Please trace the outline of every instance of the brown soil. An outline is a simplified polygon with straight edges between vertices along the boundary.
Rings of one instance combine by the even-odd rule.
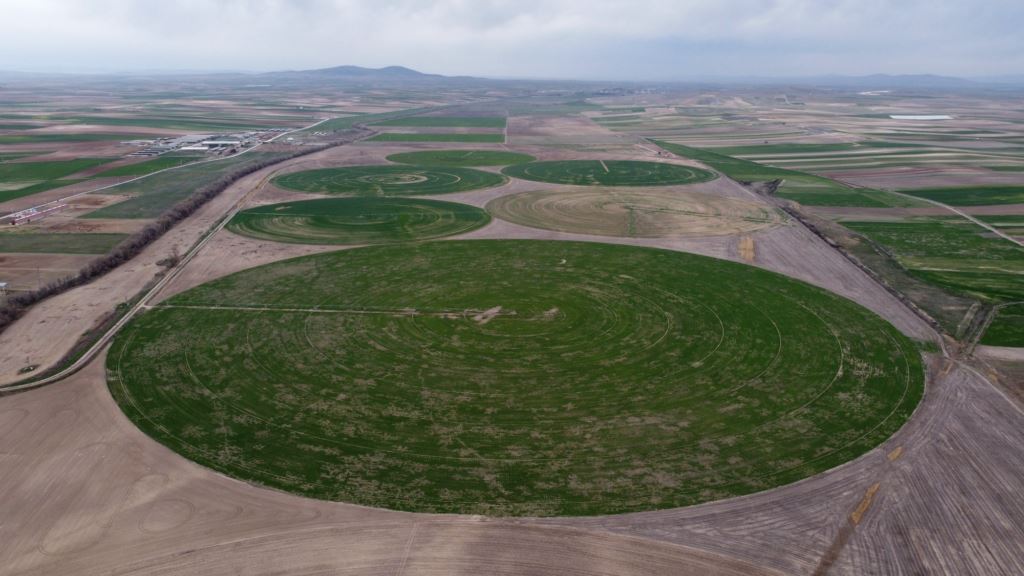
[[[130,234],[136,232],[151,220],[133,219],[81,219],[64,217],[60,219],[55,218],[51,221],[43,220],[42,224],[48,224],[44,231],[51,232],[99,233],[115,233]]]
[[[415,574],[658,575],[706,575],[778,574],[757,565],[678,545],[597,530],[515,523],[461,516],[416,515],[306,499],[244,484],[195,465],[146,437],[123,416],[104,386],[104,358],[100,357],[82,372],[59,384],[4,398],[0,413],[0,472],[6,491],[0,503],[4,549],[3,575],[102,574]]]
[[[122,415],[106,390],[103,356],[64,382],[0,399],[0,477],[6,492],[0,503],[0,535],[4,552],[0,574],[356,573],[361,574],[807,574],[826,563],[832,574],[899,573],[1024,573],[1024,507],[1017,504],[1024,485],[1018,464],[1024,456],[1024,413],[970,367],[935,358],[924,401],[905,427],[877,450],[833,470],[776,490],[688,508],[605,517],[507,520],[409,514],[310,500],[244,484],[195,465],[146,437]],[[55,359],[97,315],[153,277],[154,262],[176,246],[182,250],[270,171],[242,180],[126,266],[94,283],[43,303],[0,338],[0,373],[26,352]],[[794,224],[748,235],[756,245],[755,264],[821,285],[873,309],[909,335],[928,340],[932,335],[928,327],[861,271],[807,230]],[[319,249],[263,243],[220,232],[168,288],[161,297],[234,270]],[[662,247],[742,261],[736,237],[641,240],[565,234],[496,221],[469,237],[574,239]],[[312,162],[364,162],[372,146],[352,146],[321,153]],[[523,186],[515,185],[448,196],[478,205]],[[725,195],[757,199],[741,187],[723,179],[709,184]],[[580,154],[546,150],[542,157]]]
[[[932,167],[898,167],[876,170],[855,170],[829,171],[822,175],[869,188],[896,189],[907,189],[956,186],[1005,185],[1020,185],[1021,177],[1019,173],[990,171],[985,169],[960,166],[936,166]]]
[[[742,236],[739,240],[737,249],[740,257],[744,262],[751,263],[755,261],[756,256],[754,239],[750,236]]]
[[[217,278],[260,265],[303,255],[340,250],[345,248],[336,246],[320,246],[297,244],[288,244],[259,240],[234,234],[226,230],[221,230],[211,240],[189,263],[150,303],[155,304],[183,291]]]
[[[49,282],[74,273],[94,259],[95,255],[49,254],[28,253],[0,253],[0,282],[9,282],[8,288],[13,291],[20,291],[33,290]]]
[[[24,132],[28,134],[54,134],[71,133],[78,134],[87,133],[110,134],[133,134],[138,139],[146,139],[166,136],[170,137],[189,134],[190,132],[186,130],[140,126],[120,125],[63,124],[40,128]]]
[[[165,269],[157,263],[175,252],[183,254],[224,214],[248,192],[281,167],[272,166],[240,180],[144,250],[140,255],[91,283],[46,300],[34,306],[20,319],[0,334],[0,385],[23,379],[17,372],[23,365],[24,358],[29,356],[44,369],[55,364],[66,354],[80,337],[119,304],[129,300]]]
[[[0,203],[0,214],[4,214],[14,212],[63,198],[71,195],[95,189],[118,182],[117,178],[99,178],[77,183],[45,191]]]

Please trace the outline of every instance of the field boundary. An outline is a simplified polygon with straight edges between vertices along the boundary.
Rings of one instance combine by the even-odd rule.
[[[91,362],[95,355],[107,345],[122,327],[146,306],[147,302],[169,284],[213,237],[218,232],[223,229],[233,216],[239,212],[244,201],[260,187],[258,185],[238,200],[227,214],[221,217],[217,224],[209,229],[183,257],[158,281],[145,291],[135,304],[111,327],[99,336],[94,343],[85,350],[80,357],[65,368],[49,376],[12,383],[0,387],[0,395],[32,389],[59,381],[73,374]],[[309,126],[294,130],[292,132],[307,130],[330,120],[328,117]],[[372,136],[377,132],[365,127],[369,133],[356,138],[353,142]],[[327,147],[347,144],[352,142],[341,142]],[[290,132],[278,134],[282,137]],[[309,150],[309,154],[320,150]],[[291,159],[283,158],[279,162]]]

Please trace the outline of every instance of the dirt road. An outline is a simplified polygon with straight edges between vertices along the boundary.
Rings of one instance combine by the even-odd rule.
[[[1024,574],[1024,474],[1024,413],[976,371],[936,357],[924,400],[907,425],[881,447],[839,468],[776,490],[688,508],[607,517],[507,520],[402,513],[306,499],[242,483],[198,466],[149,439],[123,416],[107,391],[102,355],[72,377],[50,386],[0,398],[0,484],[6,488],[0,503],[0,575],[11,574],[523,574],[887,574],[891,573]],[[786,226],[756,234],[755,264],[813,282],[867,305],[912,336],[928,337],[930,330],[897,301],[846,260],[802,227]],[[164,293],[172,293],[237,268],[275,260],[317,248],[270,249],[221,230]],[[138,261],[140,267],[210,224],[247,191],[241,182],[166,237],[169,243]],[[735,238],[660,240],[652,245],[742,260]],[[640,244],[638,240],[569,235],[497,222],[469,236],[572,238]],[[462,200],[478,204],[516,188],[468,193]],[[216,263],[238,248],[246,256],[223,269]],[[32,338],[61,338],[60,327],[45,327]]]

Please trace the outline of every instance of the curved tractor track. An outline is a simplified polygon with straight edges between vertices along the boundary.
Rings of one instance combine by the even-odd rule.
[[[434,200],[399,198],[357,198],[334,198],[289,202],[257,207],[239,212],[226,227],[233,232],[259,239],[302,244],[379,244],[434,239],[468,232],[486,225],[491,219],[485,211],[469,205]]]
[[[568,160],[564,161],[547,161],[513,165],[502,170],[504,174],[521,179],[560,184],[598,186],[659,186],[693,184],[714,180],[717,176],[713,172],[699,168],[668,163],[626,160]]]
[[[560,191],[533,191],[499,197],[485,206],[491,214],[504,220],[531,227],[572,233],[644,238],[730,235],[750,233],[781,224],[784,219],[777,211],[761,203],[696,192],[655,189],[629,190],[604,188]]]
[[[674,252],[607,244],[534,241],[459,241],[360,248],[285,261],[232,275],[180,294],[139,317],[119,335],[108,358],[111,390],[128,415],[147,433],[186,456],[229,475],[313,497],[405,510],[510,515],[591,515],[676,507],[763,490],[827,470],[876,446],[901,426],[922,394],[923,376],[916,347],[886,322],[857,305],[800,282],[748,266]]]
[[[529,162],[536,160],[533,156],[526,154],[506,151],[484,150],[424,150],[394,154],[387,157],[389,161],[406,164],[437,166],[504,166]]]
[[[280,187],[306,192],[355,196],[412,196],[455,193],[501,185],[507,180],[501,175],[468,168],[455,167],[391,165],[374,165],[311,170],[291,173],[276,177],[272,182]]]

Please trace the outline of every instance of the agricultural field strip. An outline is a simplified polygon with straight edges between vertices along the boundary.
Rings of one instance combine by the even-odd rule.
[[[984,185],[977,186],[934,188],[913,188],[900,190],[905,194],[920,198],[925,198],[953,206],[975,207],[1024,204],[1024,186]]]
[[[428,150],[399,153],[387,156],[387,160],[397,163],[426,166],[464,167],[483,166],[501,166],[536,161],[535,157],[527,154],[505,151],[473,150]]]
[[[884,254],[910,275],[935,288],[928,293],[916,292],[915,301],[936,318],[941,318],[949,308],[942,303],[960,301],[958,313],[951,317],[947,316],[943,324],[950,333],[960,334],[980,305],[995,306],[1024,298],[1024,252],[1018,246],[988,235],[984,229],[958,216],[937,216],[875,221],[843,221],[843,226],[869,239]],[[1007,323],[1013,324],[1013,319],[997,316],[994,324],[1008,338],[1016,335],[1015,329],[1007,330]],[[986,324],[971,333],[984,336]],[[1024,345],[1024,339],[1001,344]]]
[[[256,130],[266,126],[266,122],[245,122],[204,120],[200,117],[159,117],[145,116],[136,118],[94,117],[79,117],[67,118],[70,124],[122,126],[128,126],[195,131],[239,131]],[[278,123],[287,122],[287,119],[275,119],[271,117],[259,117],[260,120],[274,120]]]
[[[375,142],[458,142],[481,143],[503,143],[507,140],[503,133],[414,133],[382,132],[367,140]]]
[[[695,148],[667,141],[651,140],[652,144],[677,155],[702,162],[731,178],[742,180],[765,181],[776,179],[785,179],[784,187],[793,186],[819,186],[828,190],[839,190],[850,193],[856,191],[845,184],[817,175],[776,167],[769,166],[742,159],[720,154],[709,148]]]
[[[147,174],[161,170],[165,168],[178,166],[195,162],[202,158],[198,156],[167,155],[166,154],[153,159],[109,169],[95,175],[96,178],[126,176],[134,176]]]
[[[78,172],[116,160],[116,158],[80,158],[73,160],[66,160],[50,162],[8,162],[0,163],[0,181],[19,181],[36,182],[44,180],[55,180],[70,176]]]
[[[0,232],[0,253],[74,254],[105,254],[129,235],[121,233],[88,233],[62,232],[58,233],[36,232],[27,233],[17,232]]]
[[[922,200],[929,203],[947,210],[977,225],[1023,249],[1024,247],[1024,242],[1021,241],[1007,234],[995,227],[953,206],[946,204],[927,198],[909,195],[896,191],[890,190],[889,193],[910,199]]]
[[[298,131],[307,130],[331,119],[323,119],[307,127],[280,133],[269,139],[228,157],[220,157],[167,168],[146,174],[120,182],[84,191],[51,201],[24,209],[18,212],[30,210],[39,210],[51,205],[64,203],[75,198],[124,185],[170,171],[194,167],[198,165],[233,159],[257,149],[264,144]],[[0,216],[0,222],[15,217],[17,213]]]
[[[395,119],[387,119],[372,123],[373,126],[391,127],[447,128],[446,127],[478,128],[505,129],[507,125],[507,117],[472,117],[450,116],[428,116],[419,115]]]
[[[985,345],[1020,347],[1024,344],[1024,301],[1000,303],[994,307],[993,314],[989,317],[987,326],[981,331],[979,343]]]
[[[878,163],[883,162],[892,163],[903,162],[909,165],[920,163],[944,161],[949,162],[960,162],[981,165],[1005,162],[1011,165],[1018,162],[1024,161],[1024,157],[1013,158],[977,155],[954,152],[927,152],[918,154],[908,154],[858,155],[805,157],[801,156],[796,156],[784,158],[767,158],[752,156],[743,156],[742,158],[754,161],[782,165],[852,164],[859,163]]]
[[[933,158],[937,159],[954,158],[974,159],[991,161],[996,160],[1019,161],[1024,160],[1024,154],[1018,155],[1001,153],[997,154],[966,150],[932,149],[926,149],[910,151],[903,149],[874,149],[870,151],[851,153],[821,154],[790,154],[778,155],[742,154],[734,156],[750,160],[783,163],[841,161],[853,161],[869,159],[880,159],[911,160],[921,158]]]
[[[136,133],[125,134],[119,133],[83,133],[71,134],[49,133],[42,134],[38,133],[26,133],[22,132],[16,135],[0,135],[0,144],[4,145],[15,144],[26,144],[51,142],[56,143],[83,142],[90,142],[120,140],[133,140],[140,139],[143,135]]]
[[[101,336],[70,365],[54,374],[37,380],[0,386],[0,391],[7,392],[21,391],[35,388],[59,381],[78,371],[88,364],[139,311],[144,309],[149,300],[176,278],[181,271],[207,244],[215,234],[224,228],[233,215],[240,210],[239,202],[218,224],[206,233],[181,259],[178,264],[162,277],[147,291],[139,299],[114,325]],[[292,132],[309,129],[330,119],[324,119],[310,126],[294,130]],[[275,138],[289,134],[290,132],[280,133]],[[255,146],[240,153],[244,153],[259,146]],[[181,167],[167,168],[172,171]]]
[[[764,162],[768,165],[807,171],[834,170],[851,170],[881,168],[947,167],[951,169],[962,168],[984,168],[989,169],[993,160],[979,160],[967,158],[928,158],[923,157],[909,161],[878,158],[874,159],[853,161],[824,161]]]
[[[402,109],[373,114],[356,114],[331,118],[320,126],[321,130],[327,131],[351,129],[357,124],[371,124],[376,120],[382,120],[397,117],[420,114],[445,108],[444,107],[430,107],[406,109]],[[305,131],[309,129],[304,129],[300,131]]]

